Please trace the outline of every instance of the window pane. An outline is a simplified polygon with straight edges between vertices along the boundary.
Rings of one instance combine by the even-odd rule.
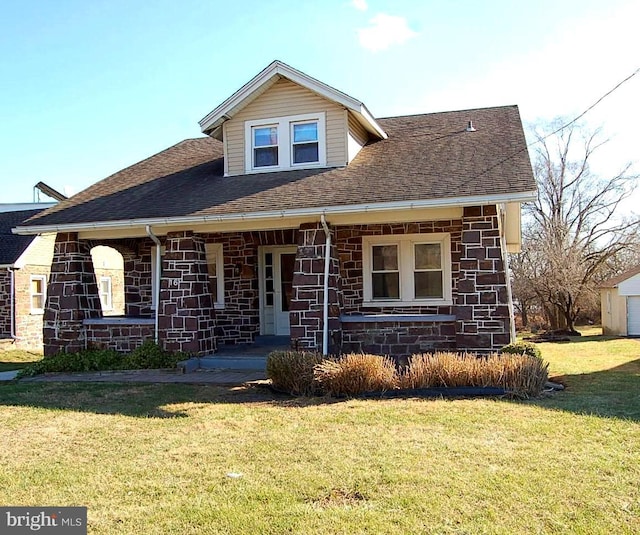
[[[293,142],[298,143],[318,140],[317,127],[317,123],[306,123],[302,124],[293,124]]]
[[[42,279],[32,279],[31,282],[31,293],[33,294],[37,294],[42,293]]]
[[[442,271],[429,271],[427,272],[418,272],[414,273],[415,294],[415,298],[443,298],[443,290]]]
[[[31,305],[32,309],[40,309],[44,308],[43,305],[42,295],[33,295],[31,299]]]
[[[400,294],[399,291],[399,273],[372,273],[373,291],[373,299],[380,299],[385,298],[392,299],[398,299]]]
[[[397,245],[386,245],[384,246],[373,246],[373,271],[383,271],[398,270]]]
[[[209,282],[210,292],[211,292],[214,303],[218,302],[218,289],[217,287],[218,281],[216,276],[210,276],[209,278]]]
[[[309,143],[305,144],[293,145],[293,163],[319,162],[318,152],[319,153],[318,147],[318,143]]]
[[[436,243],[437,244],[419,244],[415,245],[415,269],[441,269],[442,266],[441,261],[441,245]]]
[[[278,165],[278,151],[277,147],[271,147],[267,148],[260,148],[254,149],[254,167],[271,166]]]
[[[254,128],[254,147],[261,147],[273,145],[277,145],[278,142],[277,137],[277,127],[262,127],[260,128]]]

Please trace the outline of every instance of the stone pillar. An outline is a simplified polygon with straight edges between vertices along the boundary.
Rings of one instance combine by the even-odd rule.
[[[101,317],[101,307],[89,245],[85,242],[79,241],[76,233],[59,233],[56,238],[45,307],[43,333],[45,356],[50,356],[59,352],[73,352],[85,349],[86,338],[83,323],[84,319]]]
[[[456,344],[458,349],[485,353],[497,350],[510,341],[510,319],[505,268],[502,258],[499,224],[495,205],[480,207],[464,207],[460,268],[460,277],[458,283],[455,312],[457,317],[457,329]]]
[[[161,343],[166,350],[180,351],[199,356],[213,353],[216,348],[214,333],[215,316],[214,307],[208,281],[205,246],[203,237],[190,231],[168,233],[166,240],[166,251],[163,257],[161,282],[159,320],[159,336]]]
[[[293,297],[291,303],[290,321],[292,346],[302,349],[322,351],[325,247],[325,233],[320,223],[302,224],[299,230],[298,246],[293,283]],[[330,229],[332,236],[332,244],[330,250],[329,293],[329,353],[339,353],[341,345],[341,330],[340,315],[342,307],[339,261],[335,239],[335,233]]]

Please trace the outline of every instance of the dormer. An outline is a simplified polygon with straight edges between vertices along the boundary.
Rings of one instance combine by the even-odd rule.
[[[369,140],[386,139],[387,135],[361,102],[279,61],[275,61],[211,112],[199,122],[202,132],[223,142],[225,176],[303,169],[345,167]]]

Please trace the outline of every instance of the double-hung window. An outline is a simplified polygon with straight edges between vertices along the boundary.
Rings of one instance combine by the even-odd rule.
[[[30,290],[31,314],[42,314],[44,310],[46,298],[46,288],[47,282],[46,275],[32,275],[30,278]]]
[[[446,233],[385,236],[368,236],[363,238],[363,264],[364,302],[371,305],[451,304],[451,273],[450,238]]]
[[[100,277],[99,284],[99,295],[101,303],[102,310],[107,311],[112,310],[113,307],[112,302],[112,278],[108,276],[104,276]]]
[[[325,112],[249,121],[245,121],[245,172],[260,172],[324,166],[326,162]]]
[[[215,308],[224,308],[224,266],[223,245],[219,243],[207,243],[205,246],[209,284]]]

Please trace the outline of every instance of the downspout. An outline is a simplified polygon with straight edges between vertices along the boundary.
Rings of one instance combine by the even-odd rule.
[[[150,225],[146,225],[146,230],[147,234],[153,241],[156,245],[157,249],[156,259],[155,280],[154,294],[155,308],[155,343],[159,344],[159,320],[160,298],[161,251],[161,244],[157,236],[153,233]]]
[[[506,232],[504,222],[506,211],[506,207],[502,202],[500,205],[500,216],[498,219],[500,227],[500,239],[502,252],[502,256],[505,273],[505,279],[508,299],[508,303],[510,323],[510,342],[515,343],[516,339],[515,316],[513,301],[508,250],[507,252]]]
[[[323,337],[322,352],[323,356],[328,356],[329,334],[329,284],[330,262],[331,235],[323,213],[321,216],[321,222],[325,235],[325,248],[324,271],[324,281],[323,285],[324,289],[323,294]]]

